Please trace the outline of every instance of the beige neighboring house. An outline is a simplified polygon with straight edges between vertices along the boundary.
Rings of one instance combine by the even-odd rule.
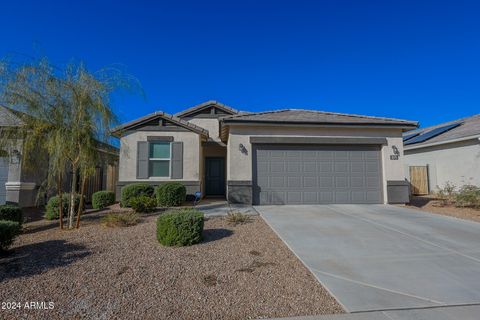
[[[480,113],[473,116],[444,123],[437,125],[404,133],[405,172],[408,180],[415,184],[415,180],[419,181],[426,180],[427,182],[426,187],[421,194],[432,193],[449,182],[458,187],[463,185],[470,184],[480,186]],[[416,177],[416,175],[423,173],[424,177]]]
[[[34,156],[35,168],[29,168],[25,165],[23,153],[23,144],[21,140],[17,140],[8,146],[0,147],[0,205],[7,203],[15,204],[24,207],[29,207],[44,204],[46,199],[42,196],[41,198],[37,197],[38,191],[41,185],[46,180],[48,167],[48,158],[46,154],[39,153]],[[104,143],[99,143],[99,152],[101,156],[94,175],[88,180],[85,193],[87,202],[90,201],[92,193],[101,190],[108,190],[115,191],[118,173],[117,166],[119,149],[115,147]],[[0,105],[0,129],[6,129],[23,125],[22,118],[22,114]],[[68,191],[70,187],[70,180],[71,174],[66,172],[64,182],[65,183],[64,190]]]
[[[233,203],[252,204],[320,204],[343,203],[408,203],[408,183],[405,178],[403,152],[402,133],[417,128],[417,122],[396,119],[305,110],[288,109],[265,112],[241,112],[215,101],[209,101],[172,115],[158,111],[113,129],[113,135],[121,139],[117,196],[123,186],[137,182],[142,182],[157,186],[169,181],[179,181],[185,185],[190,196],[197,192],[208,197],[223,197]]]

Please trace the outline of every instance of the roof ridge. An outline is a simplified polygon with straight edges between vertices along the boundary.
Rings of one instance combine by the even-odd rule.
[[[294,110],[312,112],[316,112],[326,114],[335,115],[339,115],[344,116],[361,118],[370,119],[391,120],[393,120],[403,122],[413,122],[410,120],[408,120],[396,118],[387,117],[371,116],[357,114],[345,113],[336,112],[319,110],[305,109],[291,109],[289,110]]]
[[[189,113],[201,108],[211,105],[215,105],[219,107],[229,111],[233,113],[238,113],[239,111],[235,109],[216,100],[209,100],[195,105],[184,110],[175,113],[174,115],[177,116],[182,116]]]
[[[164,117],[168,119],[172,120],[192,129],[205,133],[209,136],[209,131],[206,129],[196,125],[188,121],[182,119],[174,115],[169,114],[163,111],[156,111],[151,113],[134,120],[125,123],[113,128],[110,132],[113,133],[122,130],[127,127],[134,126],[143,122],[147,121],[156,116]]]
[[[242,114],[231,115],[223,118],[224,119],[229,119],[244,116],[258,115],[262,114],[277,113],[289,111],[293,110],[291,109],[280,109],[276,110],[272,110],[256,112],[249,112]]]

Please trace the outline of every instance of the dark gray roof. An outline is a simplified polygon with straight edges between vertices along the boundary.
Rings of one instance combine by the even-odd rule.
[[[172,122],[173,123],[185,128],[202,135],[208,137],[209,133],[206,129],[202,128],[187,121],[181,119],[175,116],[166,113],[164,112],[159,111],[152,113],[137,119],[113,128],[111,132],[114,136],[119,134],[120,132],[137,126],[141,124],[152,120],[156,118],[162,118]]]
[[[238,111],[226,105],[214,100],[210,100],[205,102],[204,102],[182,111],[175,114],[176,117],[183,117],[188,115],[192,113],[203,109],[212,106],[214,106],[230,114],[236,114],[239,112]]]
[[[433,137],[432,138],[420,143],[417,143],[405,146],[406,149],[430,144],[435,143],[448,142],[449,140],[453,140],[473,136],[480,135],[480,114],[472,116],[443,123],[433,126],[410,131],[404,134],[404,136],[416,133],[426,133],[437,128],[457,123],[461,123],[461,125],[443,133]]]
[[[0,126],[3,127],[19,126],[23,125],[23,124],[22,120],[9,109],[5,107],[1,106],[0,107]]]
[[[236,115],[225,117],[222,121],[227,124],[230,123],[242,122],[249,123],[279,123],[302,124],[330,124],[353,125],[374,125],[397,126],[401,126],[409,128],[416,128],[419,122],[406,120],[358,115],[318,111],[312,110],[290,109],[285,109],[283,110],[278,110]]]

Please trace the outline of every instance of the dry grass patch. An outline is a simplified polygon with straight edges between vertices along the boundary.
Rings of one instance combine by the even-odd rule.
[[[229,224],[236,226],[234,225],[242,224],[246,223],[251,222],[251,218],[249,215],[241,213],[241,212],[233,210],[231,210],[227,213],[226,220]]]
[[[102,218],[102,222],[104,226],[112,228],[119,227],[126,227],[136,225],[140,221],[140,217],[137,213],[133,212],[111,212],[107,214]]]

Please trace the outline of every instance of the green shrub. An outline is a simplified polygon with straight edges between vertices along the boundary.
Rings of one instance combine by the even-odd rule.
[[[162,245],[169,246],[183,246],[192,245],[200,242],[202,238],[202,234],[204,223],[204,217],[203,213],[194,209],[183,209],[179,210],[171,210],[159,216],[157,222],[157,239]]]
[[[186,197],[186,189],[184,185],[178,182],[168,182],[156,188],[155,193],[156,191],[157,204],[161,207],[168,207],[179,206],[185,201]]]
[[[49,199],[49,200],[46,207],[46,211],[45,218],[48,220],[52,220],[59,219],[59,198],[58,196],[54,196]],[[62,195],[62,202],[63,212],[64,218],[68,213],[68,209],[70,201],[70,194],[66,193]],[[75,198],[75,212],[76,212],[79,206],[80,200],[80,195],[76,195]]]
[[[0,220],[7,220],[17,222],[21,225],[23,223],[23,219],[22,210],[18,206],[10,205],[6,204],[8,205],[0,205]]]
[[[92,196],[92,207],[95,209],[102,209],[115,203],[115,193],[111,191],[97,191],[99,192],[95,192]]]
[[[456,191],[457,187],[452,183],[448,181],[447,181],[443,187],[438,187],[437,185],[438,191],[435,196],[441,201],[442,205],[450,205],[455,202]]]
[[[149,197],[144,195],[140,195],[140,196],[130,199],[130,205],[136,213],[146,213],[154,211],[156,207],[156,202],[155,198]]]
[[[8,249],[9,247],[13,242],[15,237],[19,234],[21,230],[21,226],[18,222],[5,220],[0,220],[0,251],[4,251]]]
[[[106,215],[102,218],[102,222],[105,226],[110,227],[125,227],[132,226],[137,224],[139,220],[139,216],[137,213],[131,212],[111,212]]]
[[[472,185],[463,185],[455,196],[455,204],[456,206],[465,207],[469,207],[480,208],[480,188],[476,186]]]
[[[154,194],[154,187],[147,184],[141,183],[133,183],[135,184],[130,184],[123,187],[121,191],[121,199],[120,203],[122,207],[130,207],[131,205],[130,203],[131,199],[142,195],[149,197],[152,197]]]

